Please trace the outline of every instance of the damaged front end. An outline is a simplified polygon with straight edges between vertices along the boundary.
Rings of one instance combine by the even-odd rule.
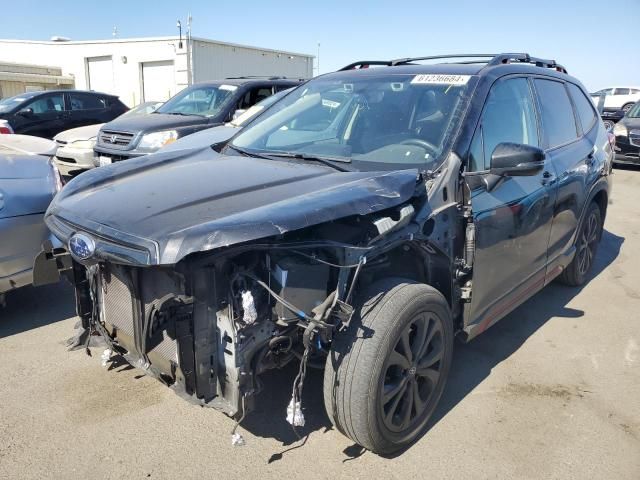
[[[120,354],[132,365],[163,382],[189,401],[220,410],[237,419],[252,410],[255,394],[261,390],[260,374],[270,369],[279,368],[297,358],[312,366],[322,367],[334,334],[348,325],[353,312],[352,301],[359,275],[375,275],[376,269],[385,267],[391,260],[383,253],[413,236],[406,227],[414,212],[411,203],[365,220],[353,217],[284,235],[277,239],[191,255],[172,267],[159,266],[145,267],[98,261],[81,264],[76,258],[69,267],[68,256],[49,255],[68,266],[67,271],[76,288],[77,306],[82,328],[72,345],[77,348],[88,347],[92,339],[102,337],[108,354]]]
[[[323,365],[334,335],[350,323],[358,278],[365,277],[368,284],[378,275],[389,275],[395,264],[407,276],[415,268],[415,278],[424,278],[424,265],[416,265],[414,250],[424,249],[420,224],[413,222],[416,211],[427,202],[423,182],[415,170],[390,174],[362,175],[344,185],[311,191],[302,198],[292,198],[285,186],[286,203],[271,199],[277,206],[261,205],[237,215],[233,212],[180,231],[181,240],[174,231],[162,236],[130,229],[125,235],[117,225],[82,220],[66,207],[78,196],[91,205],[90,188],[70,188],[53,203],[47,214],[47,223],[54,233],[67,244],[70,254],[46,248],[37,261],[36,282],[42,284],[54,269],[63,272],[75,284],[77,309],[82,329],[73,342],[75,347],[88,347],[100,337],[105,343],[105,362],[111,354],[120,354],[134,366],[157,378],[189,401],[217,409],[238,419],[252,410],[255,396],[261,389],[260,375],[267,370],[281,367],[293,360],[300,360],[302,367]],[[290,423],[302,424],[296,410],[302,384],[295,384]],[[177,263],[165,264],[161,260],[172,257]],[[106,218],[102,215],[87,215],[91,218]],[[145,228],[144,221],[134,226]]]

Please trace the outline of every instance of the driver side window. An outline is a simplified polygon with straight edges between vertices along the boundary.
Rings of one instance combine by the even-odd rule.
[[[491,156],[497,145],[504,142],[539,146],[536,116],[531,89],[526,78],[520,77],[499,81],[493,86],[486,102],[479,127],[476,131],[470,149],[468,161],[470,171],[483,171],[489,169]]]
[[[63,94],[53,94],[34,100],[24,107],[24,109],[32,109],[34,114],[37,114],[63,111],[64,109]]]

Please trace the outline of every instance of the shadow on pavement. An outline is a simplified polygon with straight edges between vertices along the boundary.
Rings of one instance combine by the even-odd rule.
[[[73,288],[68,282],[62,281],[56,284],[36,288],[30,286],[10,291],[6,295],[6,307],[0,307],[0,338],[17,334],[76,316]]]
[[[468,344],[456,344],[452,368],[444,394],[429,424],[429,430],[443,418],[478,385],[491,374],[492,369],[519,349],[527,339],[552,318],[580,318],[585,312],[567,307],[568,303],[581,291],[582,287],[569,287],[554,283],[541,291],[491,328]],[[293,381],[299,366],[295,363],[280,371],[271,371],[261,378],[266,387],[256,399],[256,409],[242,422],[242,427],[256,436],[274,438],[287,447],[299,441],[285,418],[287,405],[291,397]],[[305,427],[299,430],[300,435],[307,435],[315,431],[326,431],[333,428],[324,410],[322,387],[322,371],[310,370],[304,385],[303,405],[306,421]],[[600,275],[617,257],[625,239],[605,230],[603,234],[590,279]],[[345,461],[355,460],[366,451],[355,444],[344,449]],[[268,462],[279,460],[290,448],[274,454]],[[406,449],[388,458],[393,458],[403,454]]]

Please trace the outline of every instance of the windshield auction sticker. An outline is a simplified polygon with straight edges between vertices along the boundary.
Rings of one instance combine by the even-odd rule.
[[[436,74],[421,74],[416,76],[411,80],[410,84],[451,85],[466,85],[471,76],[467,75],[458,75]]]

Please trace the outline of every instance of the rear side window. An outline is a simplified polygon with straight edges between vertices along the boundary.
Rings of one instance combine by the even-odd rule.
[[[592,102],[586,97],[581,89],[574,84],[568,83],[567,85],[574,102],[582,127],[584,133],[588,132],[596,121],[596,115],[594,111]]]
[[[100,97],[95,95],[80,93],[70,93],[70,98],[71,110],[79,110],[102,109],[106,108],[106,103],[104,97]]]
[[[551,80],[535,79],[534,82],[539,96],[541,107],[542,126],[547,138],[549,148],[551,148],[568,143],[574,140],[578,137],[573,108],[569,99],[566,88],[563,83]]]
[[[500,81],[493,86],[484,108],[480,128],[476,133],[471,146],[469,162],[471,171],[476,171],[489,169],[491,156],[496,146],[500,143],[507,142],[539,146],[536,117],[533,100],[528,81],[524,78],[514,78]]]
[[[629,95],[630,93],[630,89],[628,88],[616,88],[614,94],[615,95]]]

